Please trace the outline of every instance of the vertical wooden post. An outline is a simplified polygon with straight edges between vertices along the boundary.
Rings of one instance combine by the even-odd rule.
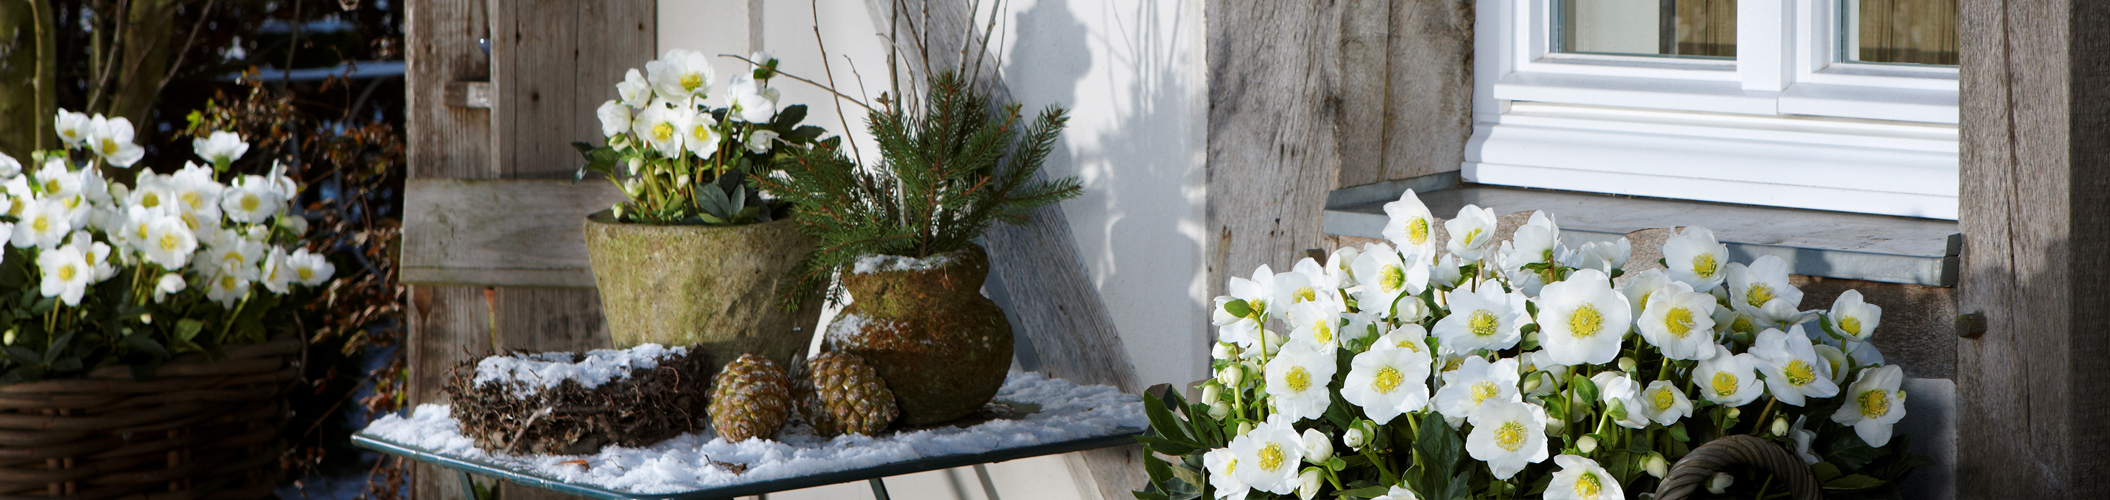
[[[1960,311],[1984,313],[1987,327],[1983,336],[1959,342],[1957,384],[1960,403],[1957,484],[1961,498],[2102,498],[2110,495],[2110,408],[2110,395],[2098,387],[2110,365],[2110,338],[2102,330],[2110,315],[2110,82],[2110,4],[2094,0],[1965,0],[1961,6],[1961,227],[1965,235],[1959,291]]]

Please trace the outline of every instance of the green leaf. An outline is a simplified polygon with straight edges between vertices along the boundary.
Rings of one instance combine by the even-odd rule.
[[[52,342],[44,354],[41,363],[49,365],[54,362],[65,352],[75,336],[74,332],[69,332],[62,335]]]
[[[1249,316],[1252,312],[1249,302],[1242,299],[1235,299],[1224,304],[1224,311],[1235,317],[1242,318]]]
[[[1690,439],[1683,421],[1678,421],[1668,428],[1671,438],[1675,441],[1681,443],[1689,443]]]
[[[1827,490],[1859,490],[1872,488],[1886,484],[1886,482],[1866,475],[1854,474],[1823,482],[1823,488]]]
[[[20,346],[8,346],[5,350],[7,356],[25,365],[37,365],[42,364],[42,357],[34,351]]]
[[[794,126],[801,122],[808,114],[808,109],[806,105],[792,105],[779,110],[777,115],[771,125],[776,128],[789,128]]]
[[[1384,485],[1378,485],[1353,489],[1336,492],[1337,497],[1369,499],[1383,496],[1389,492],[1389,487]]]
[[[1154,452],[1172,455],[1183,455],[1201,450],[1200,446],[1160,436],[1141,435],[1135,437],[1138,442],[1148,447]]]
[[[1829,462],[1820,462],[1810,466],[1811,471],[1817,480],[1821,483],[1840,477],[1842,473],[1837,466]]]
[[[124,337],[120,342],[124,345],[149,354],[158,359],[168,358],[170,354],[160,343],[151,338],[151,335],[135,335]]]
[[[1598,401],[1598,389],[1590,379],[1579,374],[1571,375],[1570,384],[1577,392],[1581,399],[1587,402],[1594,403]]]

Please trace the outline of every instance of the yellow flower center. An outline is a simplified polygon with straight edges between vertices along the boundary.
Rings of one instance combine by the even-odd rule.
[[[1470,332],[1477,336],[1486,337],[1494,335],[1499,325],[1499,321],[1493,314],[1486,310],[1474,310],[1468,321],[1468,328]]]
[[[1285,458],[1285,453],[1280,444],[1276,443],[1270,442],[1258,451],[1259,465],[1262,469],[1269,471],[1274,471],[1280,469],[1284,464]]]
[[[1265,314],[1267,303],[1265,299],[1253,299],[1248,301],[1251,312],[1248,317],[1258,320]]]
[[[1740,333],[1754,333],[1756,329],[1756,325],[1752,321],[1752,317],[1746,314],[1738,314],[1735,319],[1731,324],[1731,330]]]
[[[679,82],[684,89],[688,91],[692,91],[701,86],[703,82],[701,74],[697,73],[686,73],[680,77]]]
[[[1724,371],[1717,371],[1711,380],[1712,388],[1718,397],[1727,397],[1732,396],[1738,391],[1739,385],[1738,377],[1734,374]]]
[[[675,131],[673,124],[662,122],[653,126],[652,132],[655,142],[665,142],[671,140]]]
[[[1482,233],[1484,229],[1476,228],[1468,232],[1463,238],[1462,243],[1467,246],[1471,246],[1478,235]]]
[[[1312,301],[1316,299],[1316,293],[1314,287],[1308,286],[1297,288],[1292,295],[1293,303]]]
[[[1595,473],[1589,472],[1583,472],[1577,479],[1574,485],[1574,491],[1578,497],[1587,500],[1595,500],[1599,498],[1602,490],[1601,480]]]
[[[1311,387],[1311,377],[1308,371],[1304,367],[1298,366],[1292,368],[1285,377],[1285,381],[1289,389],[1293,392],[1301,393]]]
[[[1789,361],[1783,368],[1783,373],[1788,383],[1794,386],[1802,386],[1810,383],[1815,380],[1815,375],[1813,366],[1803,360],[1798,359]]]
[[[1891,406],[1889,394],[1882,390],[1863,391],[1857,398],[1859,410],[1864,417],[1871,418],[1881,417],[1887,414]]]
[[[1854,336],[1859,336],[1861,331],[1861,321],[1856,317],[1849,316],[1840,320],[1838,323],[1839,328],[1847,334]]]
[[[32,221],[31,226],[35,233],[45,233],[49,231],[51,227],[49,216],[40,215]]]
[[[262,199],[253,193],[245,193],[240,199],[239,203],[245,212],[255,212],[260,208]]]
[[[1718,270],[1718,264],[1715,257],[1710,253],[1703,252],[1693,257],[1691,262],[1693,272],[1700,277],[1712,279]]]
[[[164,234],[159,240],[158,245],[161,250],[168,252],[173,252],[179,249],[181,241],[179,237],[172,233],[168,234]]]
[[[1603,318],[1593,305],[1586,303],[1577,307],[1569,316],[1570,335],[1577,338],[1585,338],[1593,336],[1603,330]]]
[[[1672,309],[1665,314],[1664,324],[1669,333],[1680,339],[1687,338],[1693,322],[1693,314],[1689,309],[1680,307]]]
[[[1382,291],[1389,293],[1403,288],[1405,279],[1405,271],[1398,266],[1390,265],[1385,265],[1379,271],[1379,285]]]
[[[63,281],[72,281],[78,273],[78,272],[75,266],[71,264],[65,264],[60,266],[56,274]]]
[[[204,202],[202,195],[194,190],[180,194],[179,198],[193,210],[197,210],[203,208]]]
[[[236,288],[236,278],[230,275],[224,275],[219,278],[218,282],[221,288],[227,290],[232,290]]]
[[[1382,394],[1389,394],[1395,391],[1404,379],[1403,375],[1396,369],[1390,366],[1383,366],[1375,375],[1372,380],[1371,387],[1374,390]]]
[[[1327,321],[1322,320],[1314,322],[1311,326],[1312,335],[1314,339],[1322,343],[1331,343],[1334,337]]]
[[[160,203],[159,194],[150,191],[143,194],[141,198],[141,206],[149,209],[158,207]]]
[[[313,269],[305,267],[295,269],[296,274],[301,281],[308,281],[312,279],[314,275]]]
[[[58,179],[55,178],[44,181],[43,188],[46,194],[59,192],[62,186]]]
[[[1494,383],[1487,381],[1482,381],[1471,385],[1471,394],[1476,405],[1482,403],[1486,400],[1499,394],[1499,389]]]
[[[1237,467],[1237,460],[1234,458],[1225,461],[1224,472],[1226,475],[1234,473]]]
[[[1516,452],[1524,445],[1526,429],[1520,422],[1508,421],[1501,424],[1496,431],[1494,436],[1497,446],[1507,451]]]
[[[145,223],[135,224],[135,237],[139,240],[146,241],[149,236],[149,225]]]
[[[694,127],[690,135],[695,141],[711,142],[711,130],[708,126],[699,125]]]
[[[1776,295],[1772,288],[1768,285],[1763,283],[1754,283],[1746,290],[1745,295],[1746,302],[1753,307],[1761,307],[1766,303],[1774,299]]]
[[[1422,352],[1422,348],[1416,340],[1405,340],[1397,343],[1396,346],[1401,348],[1405,348],[1415,352]]]
[[[101,142],[101,149],[104,155],[115,154],[120,148],[120,144],[112,138],[103,138]]]
[[[1408,236],[1408,240],[1411,244],[1418,245],[1426,243],[1430,232],[1429,222],[1426,218],[1416,217],[1408,221],[1406,225],[1406,232]]]
[[[1660,387],[1653,392],[1650,399],[1656,411],[1660,412],[1669,410],[1675,405],[1675,397],[1667,387]]]

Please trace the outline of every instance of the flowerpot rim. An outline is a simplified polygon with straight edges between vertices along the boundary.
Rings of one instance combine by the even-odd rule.
[[[728,230],[755,227],[769,227],[783,223],[794,223],[793,219],[786,217],[763,222],[754,222],[742,224],[716,224],[696,223],[654,224],[634,222],[625,222],[616,220],[613,214],[613,209],[605,209],[589,214],[585,217],[588,223],[605,226],[632,228],[658,228],[681,229],[710,230]]]
[[[978,251],[986,255],[986,251],[980,244],[970,242],[967,246],[948,252],[936,254],[930,257],[920,258],[905,256],[873,253],[859,254],[845,271],[848,274],[871,276],[948,271],[968,264],[973,260],[970,256]],[[900,259],[926,261],[946,257],[952,257],[928,268],[878,270],[862,272],[856,270],[858,262],[871,257],[889,257]]]

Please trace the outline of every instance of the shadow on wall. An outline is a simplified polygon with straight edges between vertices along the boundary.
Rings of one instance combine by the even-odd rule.
[[[1182,61],[1181,45],[1187,37],[1186,11],[1176,4],[1107,1],[1098,6],[1099,19],[1079,20],[1077,11],[1089,11],[1092,2],[1043,1],[1014,15],[1010,22],[1017,37],[1003,63],[1004,76],[1017,100],[1030,103],[1053,102],[1069,106],[1073,117],[1063,146],[1055,149],[1048,164],[1048,176],[1077,175],[1086,187],[1082,197],[1065,203],[1079,248],[1116,324],[1128,333],[1131,352],[1207,352],[1184,346],[1208,342],[1201,267],[1202,179],[1198,165],[1202,137],[1195,121],[1205,116],[1188,87],[1195,84],[1182,68],[1200,61]],[[1204,373],[1197,358],[1164,360],[1195,364],[1190,371],[1161,363],[1136,362],[1141,380],[1194,380]]]

